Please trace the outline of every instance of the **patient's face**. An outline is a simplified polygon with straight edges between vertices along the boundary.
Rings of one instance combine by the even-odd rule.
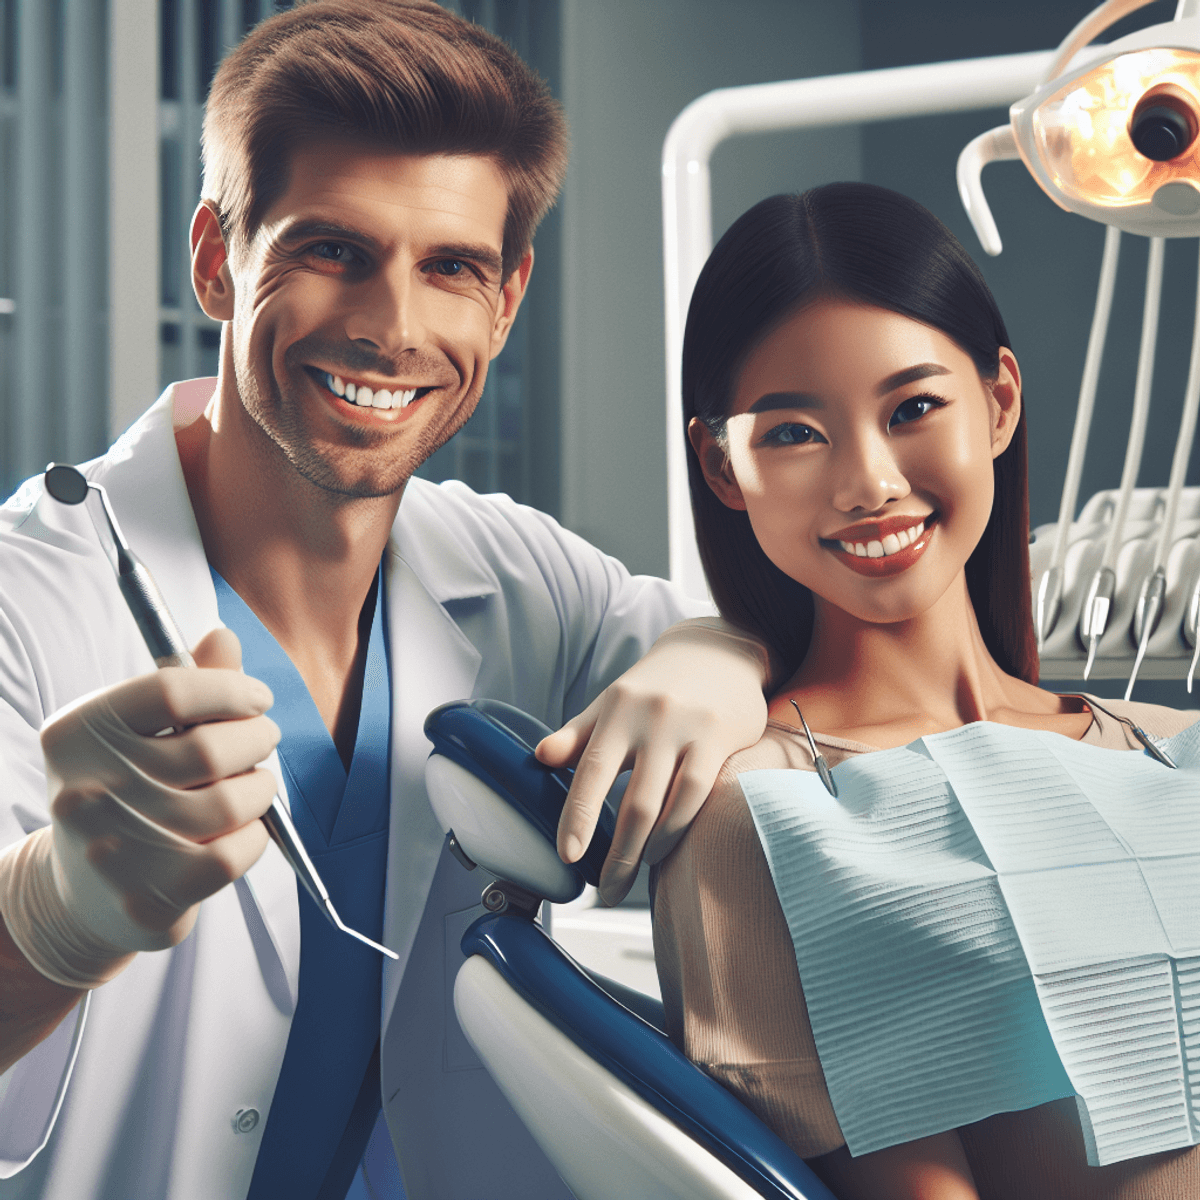
[[[931,606],[958,577],[988,522],[993,496],[992,458],[1006,447],[1017,417],[996,400],[967,353],[942,332],[890,311],[841,301],[822,301],[791,316],[753,351],[739,376],[728,426],[728,503],[745,509],[764,552],[782,571],[811,589],[816,597],[868,622],[888,622],[912,618]],[[1013,383],[1016,363],[1002,355],[1000,382]]]

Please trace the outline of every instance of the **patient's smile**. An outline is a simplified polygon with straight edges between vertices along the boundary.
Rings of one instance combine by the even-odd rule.
[[[925,531],[927,518],[921,518],[914,521],[912,517],[895,516],[879,522],[865,524],[841,530],[822,541],[837,543],[842,551],[855,557],[876,559],[891,556],[914,544]]]

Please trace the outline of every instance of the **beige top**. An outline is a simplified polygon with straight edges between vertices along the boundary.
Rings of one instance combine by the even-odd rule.
[[[776,768],[815,769],[803,731],[771,720],[760,742],[727,760],[707,801],[684,838],[658,871],[653,939],[670,1038],[691,1059],[733,1092],[802,1157],[811,1158],[835,1150],[844,1143],[829,1097],[814,1042],[791,939],[754,823],[736,776],[745,771]],[[1105,1167],[1088,1168],[1073,1097],[1022,1112],[999,1114],[959,1130],[982,1200],[1192,1200],[1200,1198],[1200,1147],[1145,1157]],[[1196,721],[1198,713],[1106,699],[1105,708],[1135,721],[1156,738],[1172,736]],[[1142,749],[1126,726],[1096,710],[1083,742],[1111,749]],[[831,766],[874,747],[833,737],[813,735]]]

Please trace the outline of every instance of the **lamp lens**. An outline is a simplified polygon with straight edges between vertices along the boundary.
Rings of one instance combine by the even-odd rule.
[[[1166,162],[1178,156],[1187,146],[1191,139],[1187,121],[1182,115],[1169,108],[1156,106],[1147,109],[1136,117],[1131,130],[1131,138],[1136,149],[1147,158],[1159,162]]]
[[[1171,48],[1155,48],[1125,53],[1098,65],[1045,99],[1032,114],[1035,149],[1063,197],[1096,206],[1116,209],[1148,202],[1165,183],[1200,178],[1200,146],[1195,135],[1200,104],[1200,52]]]

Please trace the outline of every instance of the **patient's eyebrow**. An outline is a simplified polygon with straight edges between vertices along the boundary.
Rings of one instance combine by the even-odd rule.
[[[877,386],[876,393],[881,397],[905,385],[932,376],[951,374],[950,369],[935,363],[923,363],[900,371],[888,376]]]
[[[825,406],[821,398],[811,393],[797,392],[774,392],[765,394],[752,404],[747,411],[751,414],[781,409],[793,409],[822,410]]]

